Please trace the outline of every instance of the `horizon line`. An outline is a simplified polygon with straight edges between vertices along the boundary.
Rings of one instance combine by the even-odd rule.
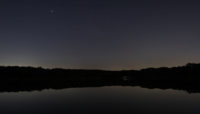
[[[124,69],[116,70],[112,69],[114,70],[108,69],[99,69],[93,68],[95,69],[91,68],[68,68],[58,67],[54,67],[50,68],[50,67],[39,66],[35,66],[21,65],[0,65],[0,67],[14,67],[29,68],[39,68],[47,70],[59,69],[66,70],[91,70],[106,71],[140,71],[146,69],[152,69],[150,68],[154,69],[163,68],[168,68],[181,67],[186,66],[190,64],[200,64],[200,63],[191,63],[189,62],[183,65],[178,65],[170,67],[163,66],[157,67],[147,67],[139,69]]]

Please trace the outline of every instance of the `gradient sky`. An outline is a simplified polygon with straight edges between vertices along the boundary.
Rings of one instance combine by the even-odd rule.
[[[114,0],[0,0],[0,65],[40,66],[51,68],[57,67],[66,68],[101,69],[109,69],[113,70],[126,69],[137,69],[149,67],[159,67],[164,66],[169,67],[174,66],[183,65],[189,62],[200,62],[200,1],[184,0],[120,0],[122,1]]]

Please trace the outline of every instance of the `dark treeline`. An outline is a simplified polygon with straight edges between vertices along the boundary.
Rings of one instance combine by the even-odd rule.
[[[190,63],[184,66],[168,68],[164,67],[158,68],[150,68],[139,70],[108,71],[98,70],[83,70],[61,69],[48,69],[28,67],[3,67],[5,66],[0,67],[0,92],[10,92],[25,91],[40,90],[52,88],[53,89],[59,89],[77,87],[90,87],[113,86],[139,86],[147,88],[173,89],[186,91],[189,93],[195,93],[200,92],[200,64],[192,64]]]

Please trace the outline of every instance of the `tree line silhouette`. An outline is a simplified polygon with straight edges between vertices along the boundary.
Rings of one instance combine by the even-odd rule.
[[[174,89],[187,91],[189,93],[195,93],[200,92],[200,64],[189,63],[184,66],[181,66],[169,68],[165,67],[157,68],[148,68],[140,70],[126,70],[116,71],[94,70],[70,69],[58,69],[60,68],[52,69],[44,69],[40,67],[36,68],[32,67],[4,66],[0,66],[0,92],[10,92],[25,91],[40,90],[52,88],[53,89],[73,88],[78,87],[90,87],[113,86],[140,86],[146,88]]]

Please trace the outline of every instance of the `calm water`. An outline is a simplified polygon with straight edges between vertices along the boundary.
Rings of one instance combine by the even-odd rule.
[[[185,91],[171,90],[151,89],[147,89],[139,87],[129,87],[113,86],[108,87],[80,88],[75,88],[59,90],[48,90],[28,92],[18,92],[0,93],[0,114],[14,114],[18,113],[23,114],[113,114],[141,114],[145,113],[147,114],[151,113],[170,114],[184,113],[192,114],[196,113],[196,114],[200,113],[200,94],[189,94]]]

